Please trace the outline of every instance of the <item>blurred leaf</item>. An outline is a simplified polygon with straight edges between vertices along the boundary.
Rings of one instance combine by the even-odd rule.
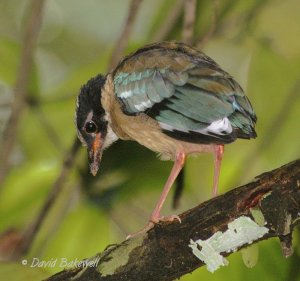
[[[258,254],[259,256],[258,249],[258,245],[253,245],[246,248],[243,248],[241,251],[242,258],[244,263],[246,267],[251,268],[252,268],[257,264],[258,260]]]
[[[44,279],[48,277],[50,273],[46,272],[43,268],[33,268],[27,265],[27,266],[22,265],[21,262],[19,263],[0,263],[0,276],[5,276],[6,281],[7,280],[22,281],[39,281]]]
[[[1,59],[0,70],[0,79],[6,82],[7,84],[12,85],[14,84],[16,77],[15,79],[16,70],[19,65],[19,45],[15,42],[11,40],[4,38],[0,38],[0,55]]]

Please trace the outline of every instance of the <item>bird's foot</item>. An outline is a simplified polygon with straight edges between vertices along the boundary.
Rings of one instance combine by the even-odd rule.
[[[153,217],[153,215],[150,219],[150,222],[156,223],[163,222],[171,222],[176,220],[180,222],[178,223],[181,223],[181,220],[179,216],[177,215],[171,215],[167,216],[161,216],[155,217],[157,216]]]
[[[172,222],[176,220],[180,223],[181,223],[181,220],[179,216],[178,215],[160,216],[154,216],[152,215],[147,225],[140,230],[134,233],[130,234],[126,237],[126,240],[130,239],[139,235],[147,232],[154,227],[154,225],[160,222]]]

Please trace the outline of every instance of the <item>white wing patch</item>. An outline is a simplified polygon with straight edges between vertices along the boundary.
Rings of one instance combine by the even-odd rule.
[[[194,130],[183,129],[179,129],[171,125],[161,122],[159,122],[160,127],[165,130],[172,131],[180,131],[186,133],[191,132],[195,132],[207,135],[215,134],[220,135],[226,135],[232,133],[232,126],[228,118],[226,117],[225,117],[223,118],[215,121],[211,123],[208,127],[200,129]]]
[[[147,109],[147,108],[151,108],[153,104],[150,100],[146,100],[148,101],[144,101],[138,104],[134,105],[135,108],[139,111],[143,111]]]
[[[124,99],[129,97],[133,95],[133,92],[129,90],[130,91],[124,91],[119,94],[119,97]]]
[[[174,86],[168,79],[164,80],[165,69],[144,69],[146,70],[138,73],[134,72],[129,74],[120,73],[116,75],[114,79],[115,95],[121,100],[125,107],[125,111],[129,113],[135,113],[142,112],[152,107],[155,103],[159,103],[164,99],[171,97],[174,93]]]
[[[217,120],[213,122],[206,128],[198,131],[205,134],[215,133],[214,134],[222,135],[232,133],[232,127],[230,122],[228,118],[226,116],[225,118]]]

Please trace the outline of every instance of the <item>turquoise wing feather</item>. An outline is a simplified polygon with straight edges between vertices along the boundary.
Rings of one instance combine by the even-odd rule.
[[[113,74],[114,87],[116,96],[122,104],[123,112],[128,115],[146,114],[157,121],[164,132],[172,137],[192,142],[205,143],[225,143],[233,141],[237,138],[249,138],[257,136],[254,129],[256,116],[249,101],[240,86],[229,74],[224,71],[211,59],[202,53],[182,43],[160,43],[143,48],[123,60],[115,70]]]

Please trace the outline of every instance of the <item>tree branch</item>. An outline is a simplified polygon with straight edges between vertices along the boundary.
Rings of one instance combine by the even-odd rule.
[[[10,167],[10,156],[13,150],[17,135],[18,128],[25,105],[25,101],[30,75],[30,73],[33,61],[33,57],[40,27],[41,27],[42,18],[43,14],[44,0],[32,0],[28,10],[28,15],[23,42],[20,61],[20,65],[18,70],[14,92],[14,99],[11,110],[11,114],[3,133],[2,142],[0,148],[0,161],[1,165],[0,170],[0,188],[2,182],[4,182]]]
[[[75,268],[65,270],[49,278],[48,281],[73,280],[115,280],[164,281],[173,280],[206,264],[210,270],[216,270],[210,265],[217,262],[216,258],[220,257],[223,262],[225,256],[250,244],[273,237],[279,237],[284,256],[288,256],[292,254],[291,245],[293,227],[299,223],[300,205],[300,158],[275,170],[260,175],[254,181],[230,191],[223,195],[214,198],[180,215],[182,222],[160,223],[146,233],[116,245],[110,246],[102,253],[84,262],[93,262],[98,266],[79,266]],[[201,255],[208,244],[210,250],[204,254],[201,261]],[[226,237],[231,239],[226,243]],[[193,252],[190,245],[194,245]],[[211,245],[209,241],[215,241]]]
[[[177,1],[173,1],[173,4],[171,8],[166,15],[165,14],[164,20],[160,27],[159,27],[151,40],[153,42],[158,42],[166,39],[171,32],[182,13],[182,9],[184,2],[183,0],[175,0]]]
[[[115,67],[128,43],[129,37],[131,33],[139,8],[140,4],[141,4],[142,0],[131,0],[131,2],[128,13],[125,25],[124,26],[123,30],[117,42],[113,51],[109,65],[109,69],[111,69]]]
[[[195,21],[196,11],[196,7],[197,3],[196,0],[186,0],[184,3],[184,16],[183,21],[182,38],[183,42],[190,44],[191,44],[193,40],[194,30]]]

